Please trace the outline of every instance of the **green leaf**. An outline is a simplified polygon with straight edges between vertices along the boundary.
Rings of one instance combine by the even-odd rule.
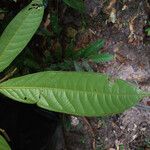
[[[87,58],[91,59],[93,62],[97,63],[104,62],[112,61],[111,60],[113,59],[113,55],[106,53],[104,53],[102,54],[93,55]]]
[[[51,17],[51,22],[52,30],[55,34],[59,35],[62,29],[61,28],[59,24],[58,15],[56,14],[52,14]]]
[[[148,36],[150,36],[150,27],[144,30],[146,31]]]
[[[9,12],[7,10],[0,8],[0,13],[2,13]]]
[[[104,46],[104,40],[99,39],[99,40],[96,41],[90,44],[86,47],[78,50],[77,55],[76,53],[77,57],[78,58],[86,58],[92,55],[97,54],[100,49]]]
[[[67,46],[65,50],[65,58],[68,59],[73,59],[73,58],[75,54],[76,53],[74,49],[75,45],[74,41],[72,40]]]
[[[75,9],[80,12],[84,12],[85,10],[85,6],[83,0],[63,0],[64,2],[65,3],[69,6]]]
[[[22,77],[14,78],[0,84],[0,93],[1,93],[11,98],[20,102],[32,104],[36,104],[40,107],[44,108],[48,110],[83,116],[102,116],[104,115],[120,113],[134,105],[141,99],[146,96],[150,96],[150,94],[142,91],[136,87],[122,80],[115,79],[111,78],[106,75],[96,73],[78,72],[54,72],[46,71],[48,72],[43,72],[27,75]]]
[[[0,135],[0,150],[11,150],[11,149],[5,139]]]
[[[4,70],[5,68],[9,66],[9,65],[15,58],[24,48],[28,43],[36,31],[41,22],[44,10],[44,7],[42,3],[42,0],[33,0],[27,7],[20,11],[17,15],[9,24],[4,31],[1,37],[0,38],[0,72]]]
[[[41,69],[40,66],[34,59],[26,58],[24,62],[22,63],[29,68],[36,69],[37,70]]]

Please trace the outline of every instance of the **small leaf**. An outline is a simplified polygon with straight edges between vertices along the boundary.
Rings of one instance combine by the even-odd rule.
[[[59,41],[58,39],[53,45],[54,51],[55,49],[54,57],[56,62],[60,62],[62,59],[62,46]]]
[[[29,68],[36,69],[34,70],[39,70],[40,68],[40,66],[34,59],[26,58],[24,62],[22,63]]]
[[[20,102],[31,104],[37,104],[38,106],[48,110],[70,114],[78,115],[83,116],[100,116],[113,114],[120,113],[136,104],[141,99],[146,96],[150,96],[150,94],[142,91],[136,87],[122,80],[116,79],[116,80],[106,75],[96,73],[82,72],[54,72],[46,71],[48,72],[43,72],[27,75],[22,77],[14,78],[0,84],[0,93],[1,93],[11,98]]]
[[[65,50],[65,58],[68,59],[73,59],[74,55],[75,55],[75,51],[74,50],[75,44],[73,40],[67,45],[67,46]]]
[[[92,60],[92,61],[96,63],[101,63],[99,62],[103,63],[101,62],[107,62],[113,60],[113,55],[106,53],[102,54],[93,55],[89,57],[88,58]]]
[[[58,15],[56,14],[52,14],[51,17],[51,22],[52,30],[55,34],[59,35],[62,29],[61,28],[59,25]]]
[[[44,7],[42,3],[42,0],[33,0],[27,7],[20,11],[17,15],[9,24],[4,31],[1,37],[0,38],[0,72],[4,70],[5,68],[9,66],[9,65],[15,58],[24,48],[28,43],[36,31],[41,22],[44,10]]]
[[[77,58],[86,58],[90,56],[90,55],[97,54],[100,49],[104,46],[104,40],[99,39],[98,41],[97,39],[97,41],[90,44],[88,44],[90,45],[85,48],[83,48],[79,50],[78,51],[76,55],[77,55]]]
[[[0,13],[2,13],[9,12],[7,10],[0,8]]]
[[[85,6],[83,0],[63,0],[64,2],[65,3],[69,6],[75,9],[80,12],[84,12],[85,10]]]
[[[11,149],[5,139],[0,135],[0,150],[11,150]]]
[[[144,30],[146,31],[148,36],[150,36],[150,27]]]

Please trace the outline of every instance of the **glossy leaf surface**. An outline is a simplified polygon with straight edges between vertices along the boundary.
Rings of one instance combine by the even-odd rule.
[[[20,11],[17,15],[9,24],[4,31],[1,37],[0,38],[0,72],[4,70],[15,58],[24,48],[30,40],[36,31],[41,22],[44,10],[44,8],[42,0],[33,0],[27,7]]]
[[[5,139],[0,135],[0,150],[11,150],[11,149]]]
[[[114,79],[104,75],[96,73],[78,72],[52,72],[48,71],[46,72],[42,72],[12,79],[7,81],[0,84],[0,93],[1,93],[11,98],[20,102],[32,104],[36,104],[40,107],[53,111],[83,116],[101,116],[110,114],[114,114],[122,112],[135,104],[142,98],[146,96],[150,95],[150,94],[144,92],[132,85],[122,80]]]

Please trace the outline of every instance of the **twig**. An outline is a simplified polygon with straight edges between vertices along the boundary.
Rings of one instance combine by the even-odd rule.
[[[137,108],[150,111],[150,106],[140,105],[142,104],[137,104],[136,106]]]
[[[8,135],[5,130],[0,128],[0,132],[1,132],[8,142],[10,142],[11,141]]]
[[[7,74],[1,79],[0,78],[0,83],[8,79],[12,76],[14,75],[14,74],[17,70],[17,68],[14,68],[12,71]]]

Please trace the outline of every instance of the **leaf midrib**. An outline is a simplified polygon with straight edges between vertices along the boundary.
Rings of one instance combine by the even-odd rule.
[[[4,90],[2,89],[8,90],[6,89],[10,90],[8,89],[14,90],[18,90],[16,89],[22,90],[26,89],[33,90],[37,89],[36,90],[38,89],[39,90],[45,89],[48,90],[53,90],[66,91],[70,91],[78,93],[91,93],[89,94],[93,93],[99,95],[108,95],[117,96],[115,95],[122,96],[138,96],[136,95],[144,97],[145,96],[150,96],[150,93],[142,93],[142,90],[140,94],[134,93],[136,94],[128,94],[122,93],[124,94],[120,93],[122,94],[118,93],[109,93],[111,92],[107,93],[102,92],[100,93],[101,92],[89,91],[82,90],[68,89],[55,88],[51,87],[37,87],[39,88],[35,87],[14,87],[16,88],[12,87],[0,87],[0,91]]]

